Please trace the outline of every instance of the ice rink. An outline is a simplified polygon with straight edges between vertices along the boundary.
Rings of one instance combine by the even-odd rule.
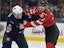
[[[27,41],[29,48],[47,48],[45,46],[45,42],[39,41]],[[60,43],[58,42],[56,46],[56,48],[64,48],[64,43]],[[12,48],[18,48],[17,44],[13,41],[12,44]],[[2,40],[0,40],[0,48],[2,47]]]

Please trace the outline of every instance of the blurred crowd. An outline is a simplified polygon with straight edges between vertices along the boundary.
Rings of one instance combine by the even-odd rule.
[[[64,8],[63,4],[54,6],[51,4],[49,4],[48,7],[52,12],[55,16],[57,20],[57,22],[64,22]]]
[[[1,0],[1,9],[0,13],[1,11],[0,20],[2,21],[6,21],[7,17],[11,11],[12,5],[18,4],[20,1],[18,0],[5,0],[7,1]]]
[[[24,8],[26,6],[22,3],[24,3],[24,0],[4,0],[6,1],[2,0],[1,1],[1,9],[0,13],[1,13],[0,17],[0,21],[6,21],[8,15],[11,11],[11,8],[15,5],[17,4],[22,6],[23,4]],[[61,0],[58,2],[59,4],[56,3],[56,6],[54,2],[54,5],[52,1],[52,4],[51,1],[47,0],[51,3],[48,3],[47,7],[50,9],[57,19],[57,22],[64,22],[64,5],[63,2],[64,4],[63,0],[61,3]],[[28,0],[25,0],[26,1]],[[53,0],[53,1],[54,1],[55,0]],[[35,3],[36,3],[36,2],[35,1]]]

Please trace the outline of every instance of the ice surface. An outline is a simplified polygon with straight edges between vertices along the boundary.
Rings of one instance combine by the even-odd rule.
[[[29,48],[46,48],[45,43],[46,42],[38,41],[27,41]],[[60,43],[58,42],[56,46],[56,48],[64,48],[64,43]],[[12,44],[12,48],[18,48],[17,44],[13,41]],[[2,40],[0,40],[0,48],[2,47]]]

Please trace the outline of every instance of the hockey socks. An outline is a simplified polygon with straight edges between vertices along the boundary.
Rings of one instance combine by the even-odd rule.
[[[47,48],[55,48],[55,45],[51,42],[47,42],[46,47]]]

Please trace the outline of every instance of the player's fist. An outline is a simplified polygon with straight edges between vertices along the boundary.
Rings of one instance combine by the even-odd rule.
[[[20,31],[22,29],[24,29],[24,25],[22,24],[20,24],[19,27]]]
[[[40,18],[44,18],[47,14],[43,13],[41,13],[40,16]]]
[[[25,25],[29,22],[25,20],[23,22],[24,26]]]

